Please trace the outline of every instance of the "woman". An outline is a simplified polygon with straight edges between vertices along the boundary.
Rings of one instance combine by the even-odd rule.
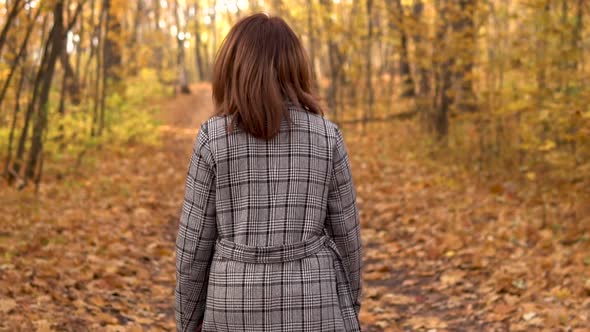
[[[322,109],[311,93],[310,66],[299,39],[282,19],[260,13],[243,19],[232,28],[220,49],[215,62],[212,81],[215,115],[200,126],[190,163],[177,241],[176,323],[178,331],[262,331],[360,331],[359,320],[361,281],[361,247],[359,215],[347,151],[341,132],[336,125],[323,117]]]

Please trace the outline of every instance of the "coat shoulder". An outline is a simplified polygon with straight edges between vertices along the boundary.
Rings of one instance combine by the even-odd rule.
[[[290,108],[290,115],[294,125],[300,127],[307,128],[311,131],[322,136],[333,137],[337,135],[339,130],[337,124],[328,119],[322,115],[313,113],[297,108]]]
[[[217,138],[226,134],[227,132],[227,127],[228,123],[227,118],[228,117],[215,115],[216,116],[212,116],[202,123],[200,129],[201,130],[205,131],[210,141],[214,141]]]

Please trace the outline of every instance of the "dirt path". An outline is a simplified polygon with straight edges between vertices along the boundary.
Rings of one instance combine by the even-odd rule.
[[[440,267],[434,266],[427,261],[421,265],[418,251],[405,251],[400,251],[400,246],[419,248],[421,242],[413,243],[414,239],[408,240],[407,231],[403,226],[384,232],[379,223],[371,223],[368,218],[364,218],[365,266],[366,272],[365,285],[366,305],[363,310],[364,330],[370,331],[427,330],[483,330],[486,324],[472,309],[482,305],[471,298],[453,298],[437,288],[439,278],[441,274]],[[407,159],[395,160],[381,178],[368,177],[366,168],[356,152],[363,149],[363,142],[359,141],[353,131],[349,131],[346,139],[349,143],[360,200],[369,217],[373,212],[381,221],[394,222],[396,217],[388,204],[408,200],[405,207],[398,205],[398,213],[402,213],[424,203],[423,192],[417,193],[415,191],[403,192],[409,181],[417,177],[425,177],[420,173],[425,171]],[[197,127],[211,109],[208,85],[194,87],[192,96],[181,96],[163,105],[163,119],[167,125],[166,152],[173,161],[186,159]],[[398,188],[380,204],[366,204],[375,199],[373,190],[366,190],[384,183],[388,186],[383,189]],[[460,300],[462,303],[448,304],[452,300]],[[406,176],[391,176],[396,173]],[[176,182],[175,187],[179,188],[181,184]],[[174,219],[173,212],[170,218]]]

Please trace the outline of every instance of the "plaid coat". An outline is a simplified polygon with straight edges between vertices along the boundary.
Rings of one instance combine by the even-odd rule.
[[[335,124],[324,118],[294,107],[289,107],[291,126],[284,120],[279,134],[270,141],[255,138],[238,128],[230,134],[226,129],[230,118],[216,116],[201,125],[190,162],[176,246],[177,275],[175,312],[178,331],[195,331],[201,322],[204,331],[360,331],[359,316],[361,286],[361,248],[359,216],[347,149],[341,132]]]

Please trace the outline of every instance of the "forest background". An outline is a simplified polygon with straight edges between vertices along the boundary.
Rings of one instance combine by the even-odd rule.
[[[232,24],[249,13],[263,11],[282,16],[298,32],[313,65],[314,88],[328,110],[326,116],[343,127],[350,148],[369,249],[365,256],[368,289],[362,318],[368,329],[450,329],[468,326],[517,330],[590,328],[590,62],[590,2],[582,0],[218,0],[0,0],[0,255],[0,328],[29,327],[74,330],[79,326],[169,329],[172,245],[187,159],[197,126],[211,111],[209,82],[214,54]],[[148,286],[140,281],[159,284],[141,294],[151,306],[135,316],[125,314],[138,296],[103,291]],[[145,246],[153,257],[138,254],[135,270],[124,270],[117,253]],[[104,310],[118,295],[121,305]],[[138,226],[148,216],[162,219]],[[112,238],[112,227],[124,236]],[[81,318],[65,317],[75,311]],[[71,265],[72,271],[56,268]],[[168,203],[158,203],[165,195]]]

